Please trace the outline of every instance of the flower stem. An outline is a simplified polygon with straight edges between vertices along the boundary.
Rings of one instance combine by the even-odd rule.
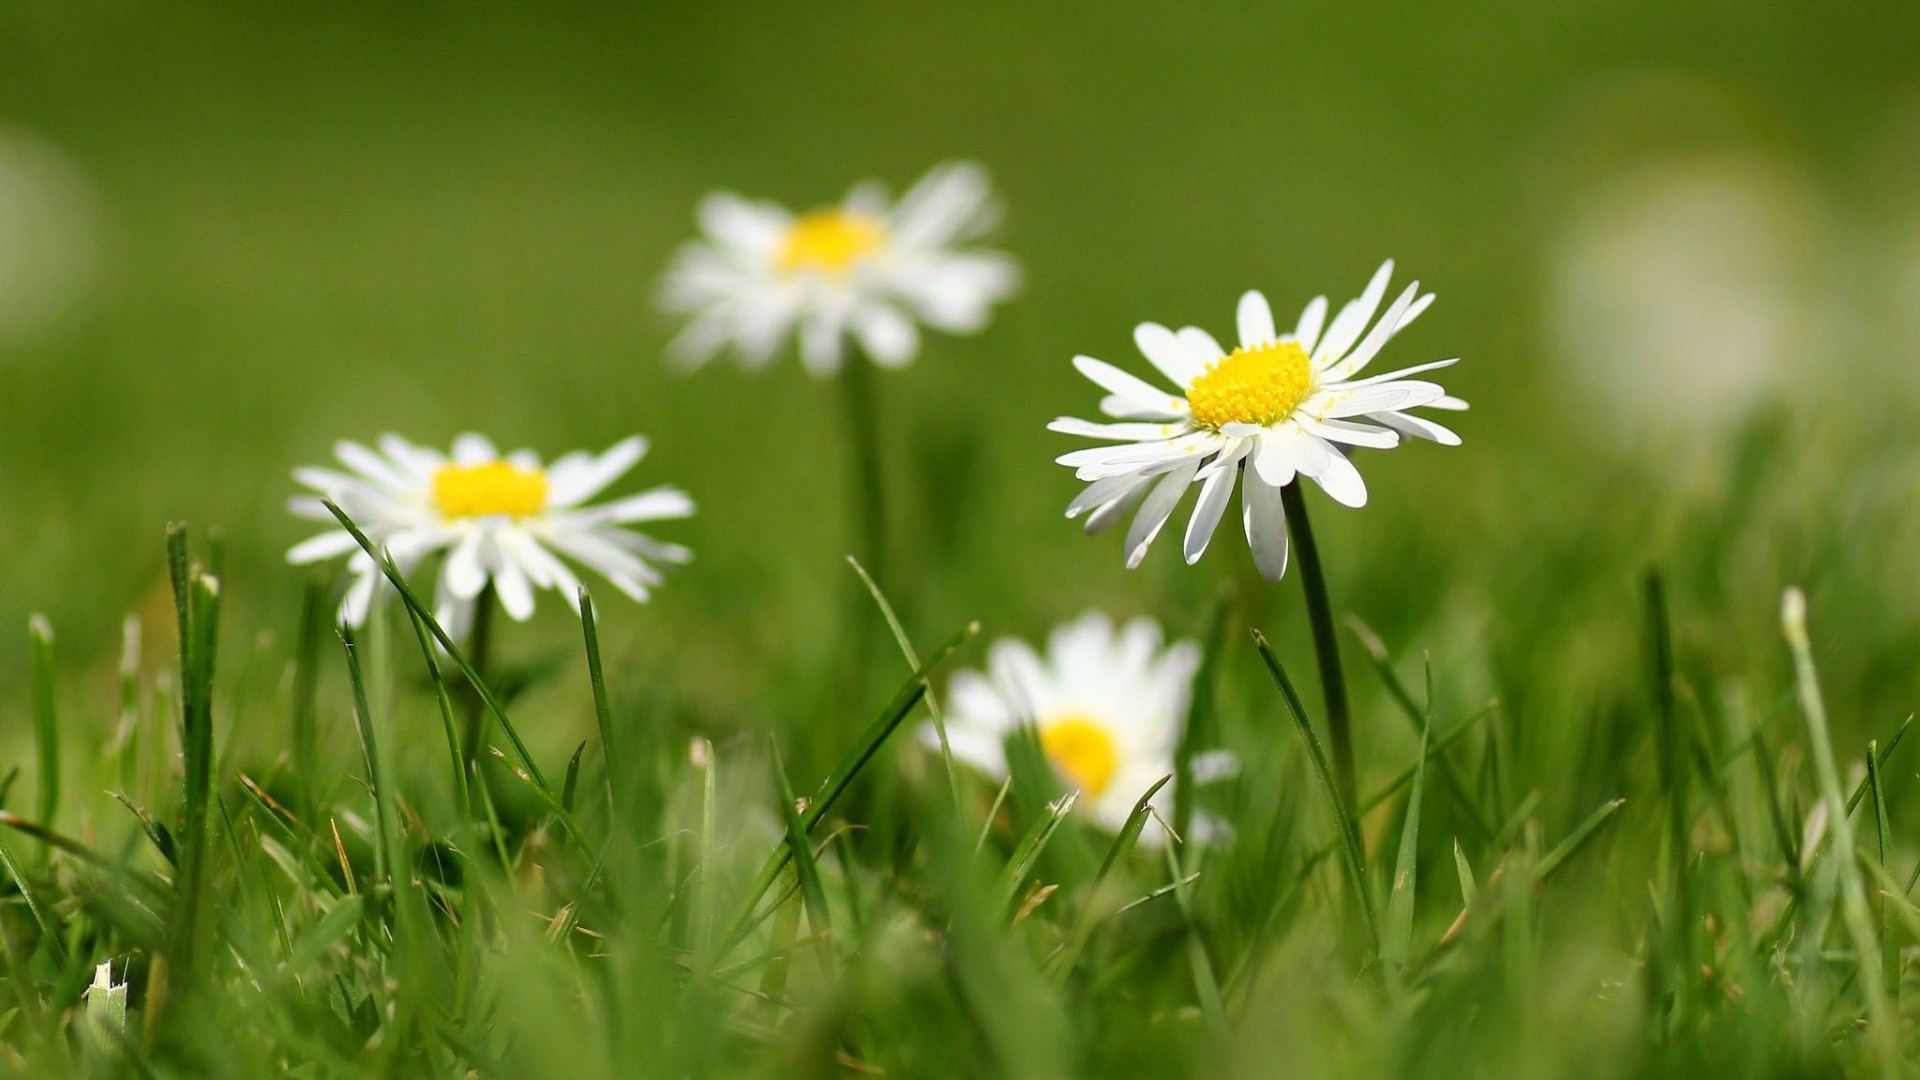
[[[467,652],[471,665],[482,681],[491,681],[490,658],[493,616],[497,602],[493,585],[490,581],[475,598],[475,608],[468,641]],[[479,692],[471,687],[465,687],[462,699],[464,717],[463,764],[468,775],[473,776],[480,758],[480,745],[486,712],[485,702]]]
[[[853,493],[854,535],[859,546],[856,556],[874,579],[884,583],[887,579],[886,550],[886,514],[873,368],[871,362],[855,349],[848,358],[840,377],[848,415],[850,440],[851,488]]]
[[[1300,572],[1312,632],[1325,706],[1337,788],[1345,806],[1354,807],[1355,785],[1349,707],[1339,655],[1337,634],[1326,584],[1299,481],[1283,487],[1283,504]]]

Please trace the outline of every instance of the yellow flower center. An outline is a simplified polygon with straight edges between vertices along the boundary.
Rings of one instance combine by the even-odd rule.
[[[1110,784],[1120,764],[1119,749],[1106,726],[1086,715],[1068,714],[1047,722],[1038,732],[1041,746],[1051,765],[1087,796],[1097,798]]]
[[[445,464],[435,472],[432,481],[432,500],[442,515],[451,519],[505,516],[520,518],[537,514],[547,506],[548,480],[543,470],[522,468],[506,461],[496,460],[476,465]]]
[[[1314,388],[1310,357],[1296,341],[1274,341],[1249,348],[1242,347],[1210,364],[1188,389],[1187,398],[1195,423],[1215,431],[1229,423],[1270,425],[1288,417]]]
[[[808,271],[831,276],[843,276],[857,263],[885,245],[887,234],[883,224],[870,216],[838,209],[823,209],[806,214],[797,219],[789,229],[775,259],[776,268],[785,274]]]

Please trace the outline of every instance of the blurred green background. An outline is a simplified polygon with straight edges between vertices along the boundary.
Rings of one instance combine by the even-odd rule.
[[[1440,295],[1438,305],[1390,349],[1393,366],[1460,354],[1447,385],[1473,402],[1458,450],[1424,445],[1362,461],[1373,501],[1358,513],[1315,499],[1340,606],[1365,614],[1399,651],[1433,650],[1450,697],[1505,696],[1526,725],[1556,725],[1638,665],[1638,575],[1656,561],[1674,577],[1683,656],[1709,677],[1757,661],[1780,669],[1773,613],[1782,584],[1807,582],[1843,725],[1880,728],[1920,690],[1909,660],[1920,639],[1915,423],[1920,405],[1920,5],[1888,3],[1289,5],[185,3],[8,0],[0,9],[0,619],[4,682],[20,685],[29,611],[52,617],[68,665],[110,665],[122,612],[146,610],[159,626],[164,522],[222,526],[229,546],[230,643],[291,631],[302,579],[281,554],[310,530],[283,513],[292,467],[329,460],[332,440],[395,431],[436,444],[469,427],[552,455],[645,432],[656,448],[626,484],[679,483],[699,500],[699,517],[654,531],[697,549],[697,561],[642,608],[602,589],[606,631],[620,655],[666,677],[718,721],[763,717],[795,674],[827,666],[850,590],[841,402],[791,363],[755,377],[724,363],[683,378],[660,359],[674,326],[651,307],[654,286],[703,192],[724,187],[807,207],[871,176],[901,188],[938,160],[967,156],[990,167],[1009,210],[998,244],[1023,260],[1028,286],[982,336],[931,340],[916,367],[880,378],[898,552],[888,586],[923,639],[979,616],[990,633],[1033,634],[1091,604],[1193,627],[1222,580],[1254,585],[1244,544],[1227,537],[1193,570],[1164,537],[1141,572],[1123,570],[1117,536],[1088,540],[1059,516],[1076,485],[1050,458],[1077,443],[1042,429],[1056,414],[1091,415],[1098,395],[1067,364],[1080,351],[1143,370],[1129,333],[1144,318],[1229,332],[1238,292],[1259,286],[1286,312],[1321,291],[1344,300],[1387,255]],[[1253,592],[1253,610],[1302,659],[1296,582]],[[507,632],[508,652],[572,647],[562,607],[544,602],[539,629]]]

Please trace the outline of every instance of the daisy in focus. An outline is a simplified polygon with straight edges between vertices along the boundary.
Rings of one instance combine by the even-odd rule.
[[[1409,436],[1457,446],[1455,432],[1406,410],[1421,407],[1461,411],[1468,406],[1435,383],[1408,377],[1456,363],[1448,358],[1369,377],[1360,376],[1384,346],[1426,309],[1434,298],[1411,283],[1378,315],[1393,268],[1391,259],[1381,266],[1358,298],[1344,305],[1328,324],[1325,296],[1308,303],[1291,332],[1279,333],[1268,300],[1257,290],[1242,295],[1237,310],[1238,347],[1228,351],[1203,329],[1140,324],[1134,341],[1150,363],[1178,389],[1170,392],[1090,356],[1075,357],[1076,368],[1107,392],[1099,408],[1117,424],[1058,418],[1049,430],[1115,443],[1068,453],[1057,459],[1089,484],[1067,509],[1069,519],[1086,515],[1085,531],[1095,534],[1134,513],[1125,541],[1127,566],[1136,568],[1189,486],[1202,487],[1184,533],[1183,552],[1189,565],[1202,557],[1240,480],[1243,525],[1258,569],[1270,581],[1283,577],[1289,552],[1282,490],[1301,476],[1314,480],[1332,499],[1352,508],[1365,505],[1368,491],[1349,455],[1354,447],[1388,449]]]
[[[990,647],[987,673],[959,670],[950,681],[945,726],[953,757],[998,780],[1007,777],[1006,741],[1023,724],[1032,724],[1047,761],[1067,788],[1080,791],[1081,805],[1105,828],[1116,832],[1124,825],[1138,800],[1157,780],[1174,773],[1174,754],[1182,732],[1200,652],[1191,641],[1163,645],[1160,627],[1143,617],[1118,628],[1097,611],[1054,629],[1044,658],[1022,641],[1004,638]],[[1229,756],[1211,753],[1195,760],[1194,775],[1213,780],[1232,768]],[[1172,818],[1173,783],[1157,791],[1152,804],[1163,819]],[[1142,842],[1157,843],[1164,839],[1162,824],[1150,822],[1141,835]],[[938,732],[930,723],[921,730],[922,743],[937,749]],[[1212,831],[1206,822],[1196,819],[1195,832]]]
[[[436,618],[451,637],[465,636],[472,624],[477,601],[490,585],[509,615],[524,622],[534,612],[534,589],[551,588],[576,603],[580,581],[560,555],[598,572],[631,597],[642,602],[663,578],[653,562],[684,563],[692,556],[687,549],[628,530],[625,525],[691,516],[694,503],[680,490],[665,486],[595,505],[585,504],[632,468],[648,450],[644,438],[630,437],[598,455],[575,451],[545,465],[529,450],[502,455],[486,437],[471,432],[455,438],[449,455],[388,433],[379,440],[377,450],[349,440],[335,444],[335,454],[346,470],[297,468],[294,478],[316,493],[291,499],[289,509],[295,516],[338,524],[320,501],[329,497],[407,573],[435,553],[445,552],[436,586]],[[312,537],[289,550],[288,561],[299,566],[350,554],[347,567],[351,580],[340,608],[340,620],[353,627],[364,624],[383,573],[347,531],[336,528]]]
[[[671,356],[694,367],[730,346],[749,369],[765,365],[792,335],[805,368],[818,377],[830,376],[841,368],[851,343],[882,367],[901,367],[915,360],[919,349],[919,324],[950,333],[972,333],[986,326],[992,305],[1011,296],[1020,282],[1016,264],[1005,254],[964,247],[994,226],[1000,213],[983,169],[971,163],[947,163],[932,170],[895,202],[876,183],[857,185],[841,204],[796,215],[776,204],[722,192],[706,197],[697,213],[705,238],[686,245],[668,271],[659,297],[663,308],[692,318],[670,347]]]

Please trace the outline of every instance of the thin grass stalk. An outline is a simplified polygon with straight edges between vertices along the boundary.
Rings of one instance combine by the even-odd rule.
[[[1893,1077],[1900,1071],[1897,1021],[1887,996],[1882,965],[1877,955],[1879,944],[1872,926],[1859,866],[1855,836],[1843,797],[1839,771],[1832,749],[1826,712],[1806,625],[1806,600],[1799,588],[1787,589],[1782,602],[1782,627],[1791,655],[1816,777],[1829,814],[1829,824],[1839,856],[1837,868],[1843,920],[1856,953],[1858,972],[1868,1015],[1868,1032],[1884,1076]]]
[[[603,769],[610,814],[618,816],[619,804],[616,793],[616,782],[626,777],[625,759],[613,724],[604,674],[593,601],[586,588],[581,587],[577,597],[595,714],[602,745]]]
[[[1300,573],[1322,689],[1336,791],[1343,806],[1352,808],[1356,796],[1355,773],[1349,705],[1340,657],[1336,624],[1319,553],[1311,527],[1301,482],[1294,482],[1282,488],[1283,505]]]
[[[55,693],[54,632],[44,616],[35,613],[28,621],[32,643],[35,735],[38,769],[38,821],[52,828],[60,797],[60,745]]]
[[[849,439],[850,490],[852,494],[853,535],[861,548],[856,554],[876,580],[887,580],[886,507],[877,408],[874,365],[857,349],[852,349],[839,376],[847,416]]]

